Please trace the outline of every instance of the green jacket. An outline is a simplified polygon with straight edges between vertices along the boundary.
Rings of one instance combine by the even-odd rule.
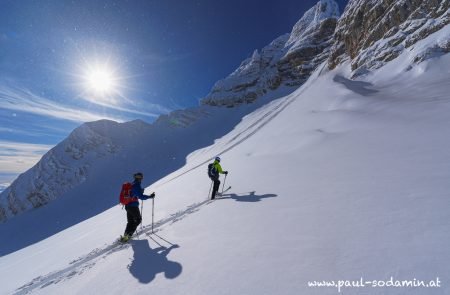
[[[223,170],[220,164],[216,159],[213,164],[217,172],[221,174],[224,174]]]

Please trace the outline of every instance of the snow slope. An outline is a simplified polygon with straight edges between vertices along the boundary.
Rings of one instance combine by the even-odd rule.
[[[76,129],[68,138],[53,149],[34,167],[25,173],[3,193],[9,197],[0,201],[11,201],[10,192],[17,192],[12,196],[26,198],[30,195],[41,195],[46,193],[48,187],[56,187],[60,191],[65,191],[63,195],[45,205],[18,215],[4,223],[0,223],[0,236],[9,236],[8,243],[0,244],[0,256],[16,251],[46,238],[96,215],[116,205],[118,201],[118,193],[123,182],[130,179],[136,171],[144,172],[146,183],[152,183],[185,165],[187,155],[193,151],[213,144],[215,139],[227,134],[247,114],[276,97],[281,97],[285,92],[293,91],[292,88],[281,88],[261,98],[261,100],[253,104],[240,106],[233,109],[205,106],[189,110],[177,111],[161,117],[151,125],[140,121],[127,122],[121,124],[106,120],[87,123]],[[45,220],[45,226],[38,226],[35,220]],[[43,188],[38,194],[32,190],[36,187]],[[84,155],[79,159],[74,159],[73,155]]]
[[[30,246],[0,258],[0,285],[4,294],[318,294],[338,294],[335,287],[308,287],[308,281],[339,280],[365,281],[380,280],[441,280],[441,288],[349,287],[340,290],[345,294],[449,294],[450,226],[450,142],[447,135],[450,131],[450,69],[450,54],[441,55],[417,64],[413,64],[414,57],[438,39],[450,34],[450,26],[446,26],[361,81],[348,80],[352,70],[348,63],[329,71],[323,66],[300,88],[292,94],[271,102],[248,115],[229,133],[210,146],[190,153],[185,166],[149,186],[145,192],[155,191],[155,230],[158,236],[151,236],[151,201],[144,202],[144,226],[137,239],[124,246],[113,245],[113,241],[125,228],[125,212],[117,206]],[[207,200],[209,185],[205,163],[216,154],[222,155],[224,169],[231,171],[225,182],[233,187],[224,197],[213,202]]]

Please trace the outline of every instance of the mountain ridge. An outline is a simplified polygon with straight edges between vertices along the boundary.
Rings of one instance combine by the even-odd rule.
[[[227,77],[215,83],[210,93],[200,101],[202,105],[223,106],[230,107],[240,104],[253,102],[264,94],[280,87],[297,87],[304,83],[321,62],[327,58],[327,52],[331,44],[331,39],[340,14],[338,4],[333,0],[321,0],[307,11],[294,26],[289,34],[285,34],[275,39],[268,45],[261,49],[261,51],[255,50],[250,58],[244,60],[238,68]]]

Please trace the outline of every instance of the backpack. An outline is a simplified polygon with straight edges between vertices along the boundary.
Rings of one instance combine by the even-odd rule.
[[[125,182],[122,186],[119,199],[120,204],[124,205],[128,205],[130,203],[134,201],[137,201],[137,198],[131,196],[132,188],[132,183],[128,182]]]
[[[218,174],[218,172],[216,168],[213,163],[209,163],[211,164],[208,164],[208,174],[209,178],[213,180],[217,178]]]

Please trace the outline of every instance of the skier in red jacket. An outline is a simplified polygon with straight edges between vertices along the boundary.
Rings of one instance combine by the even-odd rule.
[[[127,225],[124,234],[120,239],[121,242],[127,242],[132,236],[141,222],[142,220],[141,214],[139,210],[139,199],[144,200],[155,197],[155,192],[150,195],[143,195],[144,190],[141,186],[141,182],[143,178],[143,174],[139,172],[134,174],[134,180],[132,185],[131,196],[133,199],[133,201],[124,206],[127,212]]]

